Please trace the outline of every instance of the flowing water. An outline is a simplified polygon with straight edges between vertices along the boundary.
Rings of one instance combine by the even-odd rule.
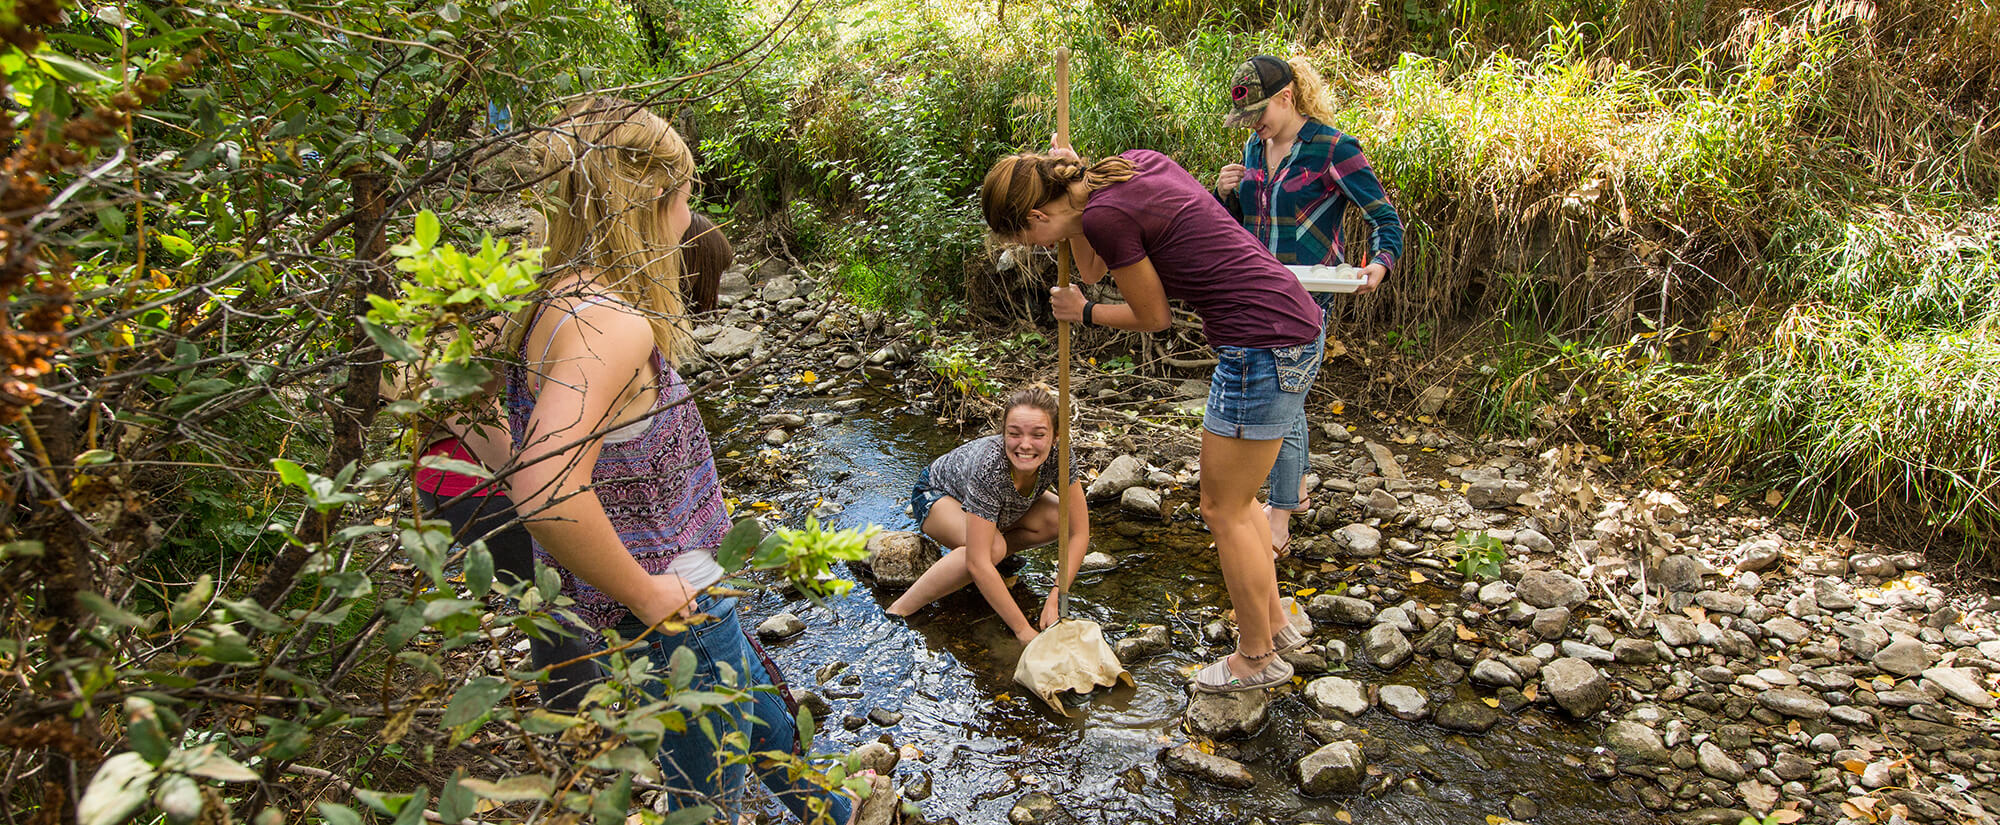
[[[898,592],[873,588],[862,575],[853,591],[820,607],[767,590],[748,605],[750,623],[789,609],[807,622],[807,632],[769,648],[794,685],[812,687],[833,701],[817,750],[846,749],[888,735],[924,755],[897,768],[899,783],[928,780],[933,793],[919,804],[932,820],[949,816],[961,823],[1005,823],[1014,800],[1031,791],[1049,792],[1075,822],[1100,823],[1335,823],[1345,817],[1359,823],[1483,823],[1506,815],[1509,798],[1524,793],[1540,805],[1539,823],[1655,822],[1657,817],[1584,776],[1581,761],[1590,755],[1593,733],[1536,706],[1507,717],[1483,737],[1452,733],[1427,722],[1402,722],[1375,708],[1354,722],[1386,746],[1374,766],[1399,780],[1377,796],[1304,798],[1288,774],[1292,764],[1318,746],[1302,725],[1318,715],[1293,690],[1274,696],[1265,728],[1248,740],[1224,743],[1219,751],[1244,762],[1259,781],[1248,791],[1204,785],[1162,768],[1156,757],[1163,748],[1190,739],[1181,727],[1188,671],[1223,651],[1198,648],[1201,620],[1226,601],[1214,555],[1198,521],[1117,523],[1116,506],[1092,508],[1092,548],[1119,557],[1117,570],[1079,578],[1071,610],[1101,623],[1115,640],[1127,626],[1158,624],[1171,628],[1174,652],[1128,664],[1138,686],[1097,693],[1064,719],[1011,681],[1020,646],[975,592],[960,592],[903,623],[882,612]],[[915,474],[935,458],[977,434],[924,417],[868,411],[894,405],[893,399],[876,397],[838,423],[799,429],[785,450],[804,457],[803,469],[788,483],[731,485],[740,502],[769,501],[796,523],[817,507],[833,525],[915,529],[905,509]],[[783,411],[807,415],[825,409],[826,400],[780,400],[767,407],[733,406],[710,411],[711,425],[740,420],[742,426],[712,428],[719,450],[740,455],[724,462],[725,474],[764,447],[757,415]],[[1370,685],[1411,683],[1438,699],[1487,695],[1466,684],[1449,685],[1425,672],[1421,661],[1386,675],[1356,661],[1342,674]],[[1053,550],[1027,552],[1015,589],[1030,617],[1054,577]],[[898,724],[847,730],[840,721],[879,709],[903,714]],[[1342,638],[1358,652],[1360,629],[1343,628],[1315,639]],[[1436,608],[1449,609],[1451,593],[1413,594]]]

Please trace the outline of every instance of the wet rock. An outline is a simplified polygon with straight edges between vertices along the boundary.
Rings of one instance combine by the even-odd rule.
[[[1415,721],[1423,718],[1429,714],[1429,703],[1422,691],[1408,685],[1388,685],[1381,688],[1378,698],[1384,710],[1397,718],[1407,721]]]
[[[1287,663],[1293,666],[1296,675],[1303,676],[1325,672],[1328,668],[1327,659],[1325,655],[1307,647],[1303,647],[1279,654]]]
[[[1496,687],[1504,686],[1519,688],[1522,684],[1522,676],[1512,668],[1494,659],[1483,659],[1476,663],[1472,669],[1470,676],[1474,683]]]
[[[1783,543],[1780,538],[1773,536],[1765,536],[1746,542],[1739,546],[1740,558],[1736,566],[1738,571],[1759,572],[1769,569],[1783,559]]]
[[[904,717],[902,713],[881,708],[877,708],[870,711],[867,717],[870,722],[881,727],[894,727],[900,724]]]
[[[872,536],[868,543],[868,567],[878,583],[889,586],[906,587],[914,583],[939,557],[937,550],[917,533],[909,531],[886,531]]]
[[[1661,737],[1653,728],[1637,721],[1621,720],[1607,725],[1603,735],[1603,744],[1619,756],[1620,762],[1634,762],[1648,764],[1666,764],[1669,759],[1669,752]]]
[[[1120,498],[1120,505],[1125,511],[1154,518],[1162,518],[1161,498],[1158,492],[1145,487],[1130,487],[1123,491]]]
[[[1722,808],[1700,808],[1681,815],[1676,821],[1676,825],[1736,825],[1746,818],[1754,819],[1749,811],[1740,809]]]
[[[1922,671],[1921,675],[1925,685],[1935,686],[1954,699],[1976,708],[1991,709],[1995,707],[1996,701],[1970,669],[1949,667],[1933,667]]]
[[[1216,739],[1246,736],[1255,733],[1265,722],[1269,701],[1267,692],[1261,689],[1220,694],[1196,693],[1189,704],[1185,717],[1190,730],[1198,735]]]
[[[1758,704],[1784,716],[1807,719],[1820,719],[1825,717],[1832,707],[1826,701],[1808,692],[1793,688],[1773,690],[1758,691],[1756,698]]]
[[[1305,610],[1314,619],[1352,626],[1365,626],[1371,624],[1379,608],[1367,600],[1342,595],[1328,594],[1314,595]]]
[[[1305,697],[1310,705],[1323,714],[1336,716],[1340,718],[1352,718],[1363,714],[1370,706],[1364,687],[1359,682],[1336,676],[1329,676],[1313,680],[1306,686]]]
[[[1584,582],[1574,576],[1558,571],[1532,571],[1523,576],[1515,586],[1517,595],[1525,602],[1538,608],[1548,608],[1557,607],[1572,608],[1587,600],[1588,591]]]
[[[1162,763],[1170,769],[1190,776],[1200,781],[1228,788],[1243,789],[1254,787],[1256,781],[1244,765],[1228,758],[1203,752],[1191,744],[1182,744],[1162,751],[1159,758]]]
[[[912,801],[922,801],[929,798],[933,792],[933,776],[928,770],[919,774],[908,782],[903,789],[902,796],[906,799]]]
[[[782,446],[790,441],[791,436],[790,433],[783,429],[773,429],[766,434],[763,440],[767,444],[773,446]]]
[[[713,338],[702,345],[702,351],[709,359],[719,362],[728,361],[746,356],[754,349],[758,339],[757,333],[734,327],[723,327],[718,330]]]
[[[1378,529],[1365,525],[1356,523],[1344,526],[1334,534],[1334,540],[1350,555],[1367,558],[1380,555],[1382,535]]]
[[[775,413],[759,416],[758,423],[763,426],[794,428],[804,426],[807,422],[806,418],[794,413]]]
[[[1146,468],[1144,462],[1131,455],[1121,455],[1112,461],[1090,484],[1086,490],[1086,497],[1092,501],[1105,500],[1118,497],[1127,489],[1143,484],[1146,478]]]
[[[1361,790],[1367,778],[1367,762],[1360,746],[1351,741],[1341,741],[1325,745],[1297,762],[1296,767],[1301,792],[1307,795],[1353,794]]]
[[[851,760],[855,760],[862,769],[872,769],[883,775],[891,775],[900,761],[900,752],[884,743],[878,741],[863,744],[850,751],[848,755]]]
[[[1510,797],[1507,803],[1507,809],[1510,817],[1516,820],[1525,821],[1532,820],[1538,817],[1540,813],[1539,804],[1529,797],[1518,793]]]
[[[1702,772],[1713,778],[1733,783],[1742,781],[1747,777],[1747,773],[1741,764],[1731,757],[1712,740],[1701,743],[1697,750],[1697,763]]]
[[[1047,792],[1036,791],[1027,794],[1018,799],[1009,811],[1008,820],[1011,825],[1040,825],[1053,821],[1058,813],[1057,801]]]
[[[1700,561],[1689,555],[1677,554],[1668,556],[1659,563],[1657,571],[1657,578],[1660,585],[1672,592],[1693,592],[1699,590],[1705,566]]]
[[[796,616],[786,611],[773,616],[760,623],[756,628],[760,638],[771,641],[785,639],[803,632],[806,628],[804,623]]]
[[[1531,491],[1531,485],[1524,481],[1499,478],[1481,480],[1473,483],[1466,491],[1467,504],[1476,509],[1503,509],[1517,503],[1521,496]]]
[[[1434,718],[1435,723],[1445,729],[1463,732],[1483,734],[1492,728],[1499,720],[1498,712],[1481,701],[1468,699],[1448,702],[1437,711]]]
[[[1115,557],[1103,552],[1093,551],[1085,555],[1081,562],[1079,569],[1079,573],[1096,573],[1103,572],[1117,568],[1120,564]]]
[[[1896,636],[1889,644],[1875,653],[1870,661],[1877,669],[1901,677],[1914,676],[1931,667],[1936,658],[1922,642],[1907,636]]]
[[[1155,625],[1141,628],[1136,632],[1121,639],[1114,645],[1114,652],[1122,662],[1131,662],[1162,654],[1171,649],[1169,632],[1167,628]]]
[[[1371,664],[1384,671],[1392,671],[1408,662],[1414,652],[1411,644],[1401,631],[1390,625],[1379,624],[1370,628],[1363,636],[1364,653]]]
[[[1554,700],[1564,711],[1577,718],[1588,718],[1603,709],[1609,701],[1610,689],[1607,680],[1591,663],[1580,658],[1567,657],[1554,660],[1543,667],[1541,674],[1542,684]]]

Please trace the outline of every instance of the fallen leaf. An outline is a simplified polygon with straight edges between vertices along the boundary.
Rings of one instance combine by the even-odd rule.
[[[1478,634],[1463,625],[1458,625],[1455,629],[1455,633],[1460,640],[1470,642],[1479,640],[1480,638]]]
[[[1766,492],[1764,500],[1767,505],[1775,507],[1783,503],[1783,496],[1781,492],[1775,489]]]
[[[1295,598],[1306,598],[1318,592],[1317,588],[1305,588],[1295,592]]]
[[[1712,500],[1713,507],[1723,507],[1734,501],[1728,496],[1720,494],[1716,494]]]
[[[1773,812],[1768,820],[1782,825],[1788,825],[1803,819],[1804,815],[1800,812],[1794,809],[1787,808]]]
[[[1522,691],[1524,697],[1531,702],[1536,700],[1538,692],[1536,685],[1531,684],[1524,687]]]
[[[1412,569],[1408,574],[1410,581],[1414,584],[1418,584],[1425,583],[1428,579],[1421,573]]]
[[[1341,822],[1346,823],[1351,823],[1353,820],[1352,816],[1347,810],[1343,809],[1336,812],[1335,818]]]
[[[1013,697],[1008,693],[1003,692],[995,697],[995,703],[1004,703],[1012,701]]]
[[[1329,408],[1329,412],[1334,415],[1340,415],[1344,413],[1345,407],[1344,402],[1337,402],[1330,403]]]
[[[1495,708],[1499,707],[1499,700],[1495,698],[1488,697],[1481,700],[1490,707]]]
[[[1683,614],[1695,622],[1700,623],[1706,620],[1706,610],[1698,606],[1689,606],[1683,610]]]
[[[1860,760],[1850,759],[1841,763],[1841,767],[1851,773],[1858,775],[1863,773],[1867,764]]]

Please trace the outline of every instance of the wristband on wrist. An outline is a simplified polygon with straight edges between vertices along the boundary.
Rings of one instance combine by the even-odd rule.
[[[1082,319],[1082,323],[1086,325],[1092,325],[1093,310],[1096,305],[1095,301],[1086,301],[1081,313]]]

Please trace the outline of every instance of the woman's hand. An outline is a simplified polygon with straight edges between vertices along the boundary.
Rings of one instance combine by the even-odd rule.
[[[1042,630],[1047,630],[1060,620],[1060,588],[1052,588],[1045,602],[1040,619],[1040,626]]]
[[[1015,634],[1018,641],[1025,645],[1033,641],[1040,633],[1032,627],[1028,627],[1018,631]]]
[[[644,590],[645,595],[629,606],[634,615],[649,626],[656,626],[670,617],[685,618],[692,615],[697,593],[682,576],[670,573],[661,573],[648,576]]]
[[[1052,133],[1050,137],[1050,146],[1048,154],[1055,156],[1081,160],[1070,144],[1060,138],[1059,134]]]
[[[1388,271],[1386,267],[1378,263],[1372,263],[1360,270],[1366,277],[1366,282],[1356,288],[1352,294],[1357,295],[1365,295],[1375,290],[1385,278]]]
[[[1215,181],[1214,188],[1218,193],[1226,194],[1237,189],[1243,180],[1247,168],[1239,163],[1232,163],[1222,167]]]
[[[1080,323],[1083,319],[1082,310],[1087,301],[1077,286],[1071,286],[1051,288],[1051,297],[1052,313],[1056,320]]]

